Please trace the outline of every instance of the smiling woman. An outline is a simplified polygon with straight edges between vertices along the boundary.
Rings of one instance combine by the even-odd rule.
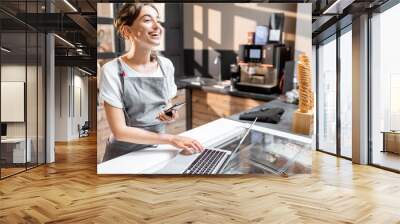
[[[105,161],[133,151],[137,151],[154,144],[170,144],[182,149],[186,153],[192,153],[204,150],[199,142],[190,138],[174,135],[164,134],[165,124],[176,120],[178,115],[176,110],[169,116],[163,112],[170,104],[171,99],[176,96],[177,88],[174,81],[174,66],[170,60],[157,54],[154,49],[160,45],[163,29],[159,21],[160,17],[157,9],[153,4],[125,4],[118,13],[114,24],[120,35],[132,45],[127,53],[105,64],[101,70],[100,97],[104,104],[104,109],[108,123],[113,135],[108,141],[103,159]]]
[[[129,41],[130,48],[135,46],[132,46],[134,42],[130,38],[132,33],[135,31],[139,38],[142,38],[143,43],[147,43],[145,38],[150,37],[147,41],[150,41],[152,47],[160,45],[160,37],[163,31],[160,22],[159,12],[157,8],[152,4],[128,4],[123,7],[119,13],[120,17],[117,18],[114,23],[115,26],[120,35],[125,39]],[[135,20],[141,21],[143,26],[136,30],[132,30],[132,25]],[[147,12],[140,15],[140,18],[138,18],[141,10],[144,6]],[[152,27],[154,24],[160,24],[153,31]],[[155,52],[153,50],[152,57],[155,57]],[[149,7],[152,9],[147,9]]]

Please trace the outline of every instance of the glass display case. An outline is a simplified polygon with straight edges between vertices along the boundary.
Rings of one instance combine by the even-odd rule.
[[[312,160],[311,151],[311,145],[306,143],[283,137],[273,135],[255,130],[251,130],[251,131],[242,144],[237,152],[233,154],[221,173],[226,174],[273,174],[283,176],[289,176],[297,174],[304,174],[311,173]],[[228,150],[233,151],[239,143],[241,135],[236,138],[232,139],[216,147]]]

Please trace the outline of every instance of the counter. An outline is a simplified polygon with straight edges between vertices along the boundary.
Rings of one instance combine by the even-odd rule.
[[[270,101],[275,99],[279,97],[279,94],[263,94],[248,92],[240,91],[236,89],[232,89],[228,88],[223,89],[214,87],[212,82],[210,82],[206,84],[201,84],[197,85],[185,80],[186,80],[190,79],[186,77],[185,78],[181,78],[177,80],[176,79],[176,84],[179,90],[185,88],[190,90],[191,89],[200,89],[207,92],[211,92],[229,95],[232,96],[242,97],[247,98],[258,100],[266,101]]]
[[[297,109],[296,105],[288,104],[278,99],[278,95],[267,95],[216,88],[211,85],[194,85],[187,82],[178,81],[180,89],[184,88],[196,94],[186,96],[189,107],[188,113],[192,114],[195,110],[198,118],[194,116],[192,120],[203,119],[204,123],[197,123],[197,127],[179,134],[196,139],[206,148],[216,148],[224,150],[230,153],[222,169],[218,170],[218,174],[260,174],[273,173],[279,175],[285,175],[303,173],[309,173],[311,169],[311,138],[307,136],[295,135],[291,130],[292,113]],[[182,174],[185,170],[200,154],[186,155],[180,154],[181,150],[169,145],[156,145],[136,152],[132,152],[108,161],[98,164],[98,174]],[[250,121],[239,121],[240,114],[250,111],[273,107],[279,107],[285,110],[278,124],[258,122],[254,125],[249,134],[240,145],[241,138],[248,128]],[[211,114],[208,118],[204,118],[207,112]],[[251,109],[237,109],[246,107]],[[255,99],[260,100],[255,103]],[[236,96],[229,97],[225,95]],[[211,122],[206,120],[210,118]]]
[[[284,109],[284,113],[281,117],[280,123],[276,124],[260,122],[257,122],[257,125],[275,130],[293,134],[297,134],[292,132],[292,118],[293,112],[297,110],[299,106],[292,104],[286,103],[279,99],[277,99],[256,107],[252,109],[241,113],[235,114],[229,117],[228,118],[233,120],[248,123],[252,123],[250,122],[252,121],[240,120],[239,119],[240,114],[251,111],[256,111],[265,108],[271,108],[278,107]],[[308,136],[303,136],[306,137]]]
[[[186,108],[186,130],[197,127],[222,117],[227,117],[245,111],[274,100],[278,98],[279,94],[263,94],[241,91],[230,88],[219,88],[218,83],[216,80],[209,78],[204,78],[182,77],[176,80],[178,88],[184,89]]]
[[[311,172],[311,138],[288,133],[265,126],[266,125],[259,122],[253,126],[250,133],[244,140],[237,153],[232,153],[232,157],[227,164],[226,169],[221,170],[220,174],[265,174],[290,175]],[[182,174],[185,169],[199,156],[199,154],[187,155],[180,154],[180,150],[170,145],[159,145],[155,147],[150,147],[136,152],[132,152],[99,164],[97,168],[98,174]],[[236,115],[228,119],[222,118],[182,133],[180,135],[194,138],[203,144],[206,148],[218,148],[232,152],[239,144],[240,138],[250,125],[245,122],[240,122],[234,119]]]

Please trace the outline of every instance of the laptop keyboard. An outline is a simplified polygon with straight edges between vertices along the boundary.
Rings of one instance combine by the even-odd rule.
[[[183,174],[212,174],[215,169],[223,158],[225,158],[226,152],[214,150],[212,149],[205,149],[191,164],[184,172]]]

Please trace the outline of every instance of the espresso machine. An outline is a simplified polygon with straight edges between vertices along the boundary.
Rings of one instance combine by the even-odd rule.
[[[238,71],[234,72],[231,68],[231,74],[233,78],[235,88],[242,91],[252,92],[268,94],[280,92],[279,83],[283,73],[285,62],[291,59],[291,51],[290,47],[280,44],[269,44],[265,45],[240,45],[239,56]]]
[[[255,32],[248,32],[248,43],[239,46],[238,59],[237,61],[238,69],[234,69],[235,66],[231,66],[231,72],[233,84],[236,89],[249,92],[254,92],[268,94],[280,92],[280,81],[283,75],[285,64],[285,62],[292,59],[290,47],[284,44],[283,30],[284,18],[284,14],[280,13],[273,13],[269,19],[269,25],[265,26],[257,26]]]

